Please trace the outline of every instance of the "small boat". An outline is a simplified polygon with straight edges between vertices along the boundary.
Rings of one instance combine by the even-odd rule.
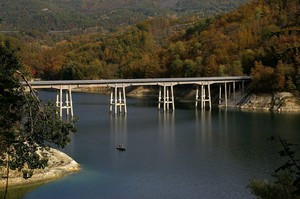
[[[117,147],[117,150],[121,151],[125,151],[126,149],[123,144],[119,144]]]

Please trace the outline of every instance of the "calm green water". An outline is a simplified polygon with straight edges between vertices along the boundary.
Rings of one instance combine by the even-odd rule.
[[[138,99],[128,99],[128,112],[126,116],[116,117],[110,116],[108,110],[109,97],[97,94],[91,94],[75,93],[73,96],[75,113],[80,119],[77,125],[79,132],[72,136],[72,142],[64,151],[81,164],[81,171],[57,181],[53,182],[22,192],[15,198],[34,199],[51,199],[55,198],[74,199],[78,198],[121,199],[191,199],[195,198],[212,199],[229,199],[254,198],[246,187],[251,177],[269,178],[271,173],[279,166],[282,161],[276,152],[280,150],[280,146],[266,140],[273,135],[280,135],[294,143],[300,143],[300,114],[278,114],[245,112],[230,110],[197,111],[192,107],[181,107],[176,103],[176,111],[172,113],[165,113],[157,111],[156,102]],[[44,99],[56,98],[53,92],[41,92],[40,96]],[[115,148],[121,142],[128,149],[124,152],[119,152]],[[17,193],[18,189],[12,192]]]

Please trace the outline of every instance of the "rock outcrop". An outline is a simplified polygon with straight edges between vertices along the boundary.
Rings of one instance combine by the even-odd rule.
[[[263,110],[267,111],[284,112],[300,112],[300,102],[298,98],[293,94],[288,92],[275,92],[277,93],[269,94],[249,94],[249,96],[240,104],[237,106],[243,110]]]
[[[58,150],[54,149],[50,149],[48,156],[49,157],[48,166],[44,169],[38,169],[34,170],[34,173],[32,177],[28,179],[24,179],[21,172],[15,171],[10,170],[9,181],[9,187],[19,186],[40,183],[57,179],[62,177],[68,174],[76,172],[79,170],[79,164],[67,155],[64,153]],[[0,181],[0,189],[4,188],[6,184],[6,178],[1,178]],[[1,173],[5,173],[5,172],[2,167]]]

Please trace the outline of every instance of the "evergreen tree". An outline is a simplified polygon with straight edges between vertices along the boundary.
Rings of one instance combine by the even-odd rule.
[[[42,169],[46,167],[48,161],[47,156],[42,155],[45,150],[49,150],[51,143],[59,147],[64,147],[70,140],[68,135],[77,131],[74,125],[75,119],[68,122],[63,122],[56,112],[55,103],[49,102],[44,105],[41,104],[23,75],[19,71],[21,66],[13,51],[6,47],[0,46],[0,166],[6,168],[6,173],[2,175],[7,179],[6,196],[9,176],[9,170],[17,170],[22,173],[25,179],[30,178],[33,174],[34,169]],[[21,81],[26,82],[30,92],[26,92]]]

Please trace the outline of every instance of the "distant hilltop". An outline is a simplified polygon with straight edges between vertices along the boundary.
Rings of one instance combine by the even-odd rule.
[[[36,30],[48,32],[48,31],[65,30],[76,29],[83,30],[92,27],[98,27],[102,30],[110,30],[122,26],[131,25],[139,22],[149,17],[165,15],[168,14],[181,16],[190,14],[204,16],[214,15],[225,12],[231,11],[247,1],[248,0],[230,0],[226,1],[216,0],[143,0],[139,1],[131,0],[75,0],[71,1],[65,0],[55,0],[49,1],[39,0],[33,1],[13,0],[0,2],[0,11],[1,15],[0,22],[0,30],[4,31],[12,29],[22,30]]]

